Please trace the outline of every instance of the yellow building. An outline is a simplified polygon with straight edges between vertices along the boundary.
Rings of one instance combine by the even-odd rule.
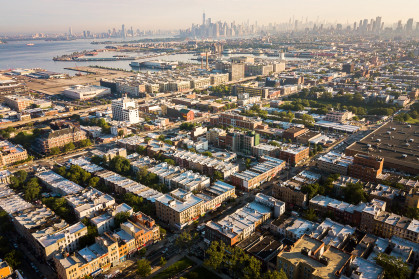
[[[11,275],[13,272],[12,268],[6,263],[8,262],[2,261],[0,263],[0,278],[5,278]]]

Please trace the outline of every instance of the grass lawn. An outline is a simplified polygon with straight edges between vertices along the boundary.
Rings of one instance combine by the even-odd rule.
[[[412,119],[414,118],[407,120],[406,122],[410,124],[419,124],[419,119]]]
[[[196,279],[200,278],[211,279],[221,279],[221,277],[220,277],[214,273],[203,266],[200,266],[188,273],[183,277],[186,277],[188,279]]]
[[[153,278],[158,279],[166,279],[174,276],[188,268],[188,267],[196,265],[192,261],[184,257],[180,260],[176,262],[167,268],[163,271],[154,276],[153,277]]]

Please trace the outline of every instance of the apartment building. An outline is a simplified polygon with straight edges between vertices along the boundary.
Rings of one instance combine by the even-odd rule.
[[[4,140],[0,142],[0,166],[4,166],[19,162],[27,159],[28,157],[27,151],[22,146],[18,144],[14,144],[8,141]]]
[[[126,261],[129,258],[134,254],[137,250],[135,239],[135,238],[123,230],[121,229],[117,229],[111,235],[114,240],[118,242],[119,257],[120,257],[119,261],[122,262]]]
[[[204,202],[202,206],[202,212],[206,212],[217,209],[224,202],[232,198],[236,198],[235,191],[235,187],[231,185],[221,181],[217,181],[212,185],[204,189],[200,193],[196,194],[197,197],[203,199]]]
[[[245,128],[251,130],[260,129],[264,130],[267,126],[261,121],[257,121],[245,116],[241,116],[241,115],[229,112],[224,112],[226,113],[221,113],[220,115],[216,116],[210,118],[210,124],[213,126],[222,126],[227,127],[229,126],[241,128]]]
[[[309,147],[291,144],[282,144],[278,156],[281,159],[292,165],[296,165],[305,160],[309,158]]]
[[[8,170],[1,170],[0,173],[0,184],[6,184],[6,185],[10,183],[10,178],[12,175],[12,173]]]
[[[111,105],[112,109],[112,116],[113,120],[122,121],[126,122],[130,124],[136,124],[140,122],[139,113],[139,112],[136,101],[125,96],[124,97],[116,100],[113,100]]]
[[[108,270],[119,263],[119,255],[118,242],[108,235],[96,237],[94,244],[84,248],[68,256],[61,254],[54,255],[54,262],[59,279],[75,279],[84,278],[87,276],[97,276],[102,272]]]
[[[262,143],[256,146],[252,146],[252,155],[258,157],[258,158],[265,155],[268,156],[273,157],[277,157],[280,151],[280,147],[275,146],[270,144]]]
[[[37,254],[41,255],[45,259],[51,259],[55,254],[55,253],[64,251],[68,253],[74,252],[78,247],[80,238],[87,235],[87,227],[83,223],[79,222],[71,226],[67,227],[52,234],[46,234],[38,239],[40,244],[37,248]]]
[[[217,128],[210,128],[206,133],[206,138],[209,144],[211,144],[218,147],[220,144],[219,139],[221,138],[225,138],[226,134],[227,134],[225,130]]]
[[[51,130],[41,135],[35,139],[34,146],[35,149],[42,153],[49,153],[52,148],[60,148],[69,143],[76,143],[87,138],[86,136],[86,132],[76,127],[67,125],[67,127],[63,127],[57,130]]]
[[[182,189],[176,189],[169,193],[170,194],[165,194],[156,199],[155,207],[156,205],[156,214],[161,221],[165,222],[174,228],[181,229],[190,224],[195,220],[197,220],[203,212],[202,207],[205,201],[192,193]]]
[[[309,131],[307,128],[293,127],[291,127],[283,132],[282,137],[287,139],[296,140],[297,137],[304,134],[305,133]]]
[[[354,157],[353,164],[349,165],[348,170],[348,175],[353,177],[358,178],[364,181],[375,182],[380,175],[382,174],[384,162],[384,158],[369,155],[359,154],[355,154]]]
[[[309,203],[309,207],[320,213],[324,215],[329,215],[334,216],[335,220],[338,220],[339,222],[353,226],[359,227],[361,223],[363,217],[362,211],[371,212],[384,211],[386,207],[386,203],[383,201],[374,199],[368,203],[360,203],[356,205],[351,204],[328,197],[317,195],[311,199]]]
[[[263,183],[270,180],[278,174],[285,166],[285,161],[278,159],[264,156],[269,159],[254,166],[249,170],[244,171],[239,173],[236,173],[231,176],[231,180],[232,184],[240,188],[245,191],[250,191],[255,188],[259,186]]]
[[[115,192],[120,194],[131,193],[135,194],[149,201],[154,202],[156,198],[162,196],[162,193],[141,184],[130,179],[124,177],[116,173],[111,171],[105,170],[101,167],[91,163],[83,158],[76,159],[69,159],[70,164],[79,166],[86,171],[100,178],[106,185],[111,187]]]
[[[345,177],[348,173],[349,166],[353,164],[354,158],[350,156],[346,156],[343,154],[338,153],[331,151],[317,159],[317,167],[321,170],[330,173],[335,174],[345,175]]]
[[[4,103],[14,110],[19,112],[26,109],[26,108],[30,107],[33,102],[32,100],[26,97],[24,97],[16,95],[7,95],[9,96],[4,96]]]
[[[321,241],[306,235],[303,235],[300,239],[295,242],[293,246],[288,250],[285,249],[280,252],[277,257],[277,264],[276,269],[279,270],[283,269],[289,279],[308,278],[318,279],[323,278],[339,278],[351,262],[353,258],[352,255],[332,246],[327,245]]]
[[[304,235],[310,235],[318,226],[318,224],[296,216],[292,216],[284,220],[283,218],[279,218],[272,221],[269,226],[271,232],[275,235],[279,235],[284,237],[292,241],[296,241]]]
[[[263,87],[259,87],[256,85],[254,86],[250,85],[235,85],[232,87],[232,91],[235,95],[242,94],[249,94],[250,97],[257,97],[263,99],[267,99],[269,95],[269,88]]]
[[[332,122],[336,122],[341,123],[351,119],[354,116],[352,112],[348,111],[338,112],[340,111],[333,111],[328,113],[327,113],[324,119],[324,120]]]
[[[165,153],[165,157],[171,158],[175,161],[177,165],[183,168],[199,171],[205,175],[213,176],[215,172],[219,172],[223,175],[224,179],[228,179],[231,175],[235,173],[239,170],[239,166],[234,164],[225,162],[218,159],[209,157],[199,154],[184,150],[176,150]]]
[[[225,137],[225,147],[230,150],[234,152],[239,152],[250,155],[252,152],[252,148],[255,146],[259,145],[260,139],[260,135],[256,133],[253,131],[245,133],[236,132],[232,133],[228,133]]]
[[[115,199],[111,196],[91,187],[88,187],[79,192],[78,193],[66,196],[65,198],[67,202],[72,208],[74,210],[75,214],[79,220],[85,217],[90,218],[97,212],[104,209],[109,208],[115,204]]]
[[[295,176],[288,180],[282,183],[274,184],[273,189],[272,195],[277,198],[285,202],[292,208],[293,206],[306,207],[308,200],[308,195],[300,191],[303,185],[317,183],[320,179],[322,175],[304,170]]]
[[[192,110],[182,107],[167,107],[167,115],[172,118],[179,119],[186,121],[190,121],[194,120],[194,113]]]
[[[245,239],[253,233],[257,227],[264,223],[276,214],[280,214],[284,208],[284,203],[266,195],[259,193],[253,202],[247,204],[233,213],[216,222],[212,221],[207,222],[205,226],[205,238],[211,241],[223,241],[228,245],[232,246]]]
[[[36,173],[36,177],[49,189],[55,193],[59,194],[63,196],[74,194],[79,192],[83,190],[83,188],[77,184],[71,181],[64,178],[53,171],[43,171],[45,172]]]

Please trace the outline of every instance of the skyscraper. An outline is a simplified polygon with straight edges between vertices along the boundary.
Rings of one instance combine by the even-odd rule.
[[[69,35],[70,37],[73,36],[72,31],[72,27],[69,27]]]
[[[206,21],[206,16],[204,11],[203,14],[203,20],[202,25],[205,25]]]
[[[407,32],[411,32],[413,29],[413,18],[409,18],[406,24],[406,30]]]
[[[381,25],[382,21],[381,23],[382,18],[378,16],[376,18],[376,30],[374,31],[379,32],[381,31]]]
[[[123,39],[125,39],[126,34],[125,31],[125,26],[126,25],[122,24],[122,28],[121,33]]]

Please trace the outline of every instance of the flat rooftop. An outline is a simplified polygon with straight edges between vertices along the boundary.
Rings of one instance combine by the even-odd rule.
[[[384,158],[384,167],[386,168],[392,165],[403,166],[412,170],[415,174],[419,173],[419,125],[408,124],[393,121],[385,124],[359,141],[355,142],[346,149],[348,151],[371,155]]]

